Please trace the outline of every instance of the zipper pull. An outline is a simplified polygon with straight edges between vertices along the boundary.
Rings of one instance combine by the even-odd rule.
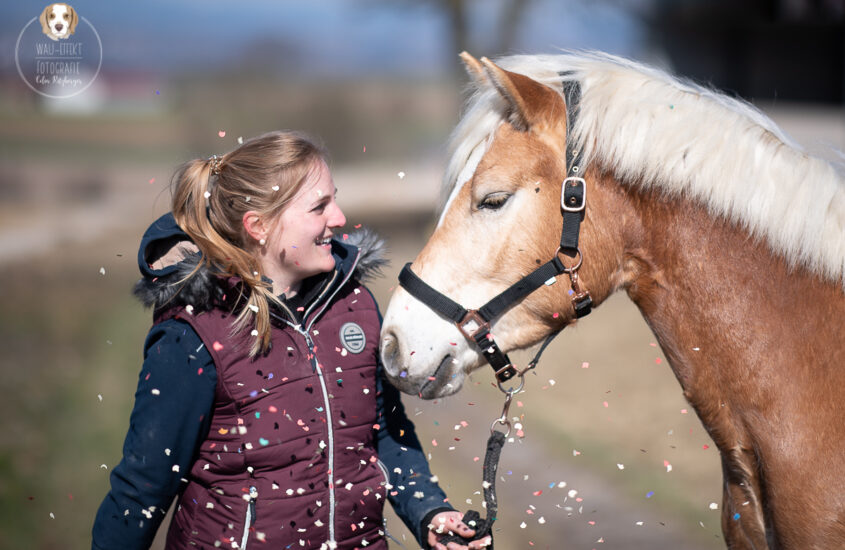
[[[253,525],[256,519],[256,507],[255,503],[258,497],[258,492],[256,486],[251,486],[249,496],[250,496],[249,507],[250,514]]]

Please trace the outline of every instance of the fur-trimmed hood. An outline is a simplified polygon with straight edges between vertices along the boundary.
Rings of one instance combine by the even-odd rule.
[[[201,254],[190,238],[176,223],[172,213],[167,213],[152,223],[143,236],[138,254],[138,263],[142,278],[134,285],[133,294],[147,307],[158,309],[164,306],[192,305],[201,307],[213,303],[224,288],[220,283],[221,275],[215,268],[205,265],[186,281],[187,276],[192,273],[200,262]],[[357,232],[345,235],[343,240],[336,237],[332,240],[332,253],[335,258],[336,268],[344,275],[352,271],[354,277],[363,282],[381,275],[381,268],[387,264],[384,240],[372,231],[364,229]]]

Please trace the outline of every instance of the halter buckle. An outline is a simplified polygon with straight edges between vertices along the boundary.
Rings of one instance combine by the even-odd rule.
[[[490,325],[488,321],[483,318],[477,310],[471,309],[466,314],[456,325],[459,330],[464,336],[474,342],[476,335],[484,331],[489,333],[490,329]]]
[[[561,190],[561,209],[566,212],[580,212],[585,209],[586,201],[586,191],[587,191],[585,179],[581,177],[571,176],[564,179]],[[567,185],[572,188],[580,186],[581,188],[581,192],[580,203],[576,204],[566,204],[570,201],[565,200],[565,192],[567,188]],[[570,199],[578,200],[574,195],[570,195]]]

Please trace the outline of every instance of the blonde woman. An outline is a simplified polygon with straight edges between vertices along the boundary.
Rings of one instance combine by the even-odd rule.
[[[447,549],[437,541],[451,531],[468,538],[473,533],[434,481],[411,422],[407,419],[397,391],[382,379],[377,352],[381,319],[374,297],[361,282],[382,264],[379,240],[367,235],[356,244],[333,233],[347,222],[338,204],[325,150],[301,133],[286,131],[263,135],[220,157],[190,161],[174,177],[172,212],[153,223],[143,238],[138,260],[143,275],[134,292],[154,311],[154,324],[144,344],[144,358],[122,459],[111,475],[111,488],[98,511],[93,530],[94,550],[148,548],[174,497],[178,499],[167,536],[167,548],[387,549],[382,511],[387,499],[424,548]],[[480,548],[491,543],[488,538],[463,546],[450,542],[447,548]]]

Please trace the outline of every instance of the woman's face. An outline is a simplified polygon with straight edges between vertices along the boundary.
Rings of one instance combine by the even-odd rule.
[[[321,159],[293,199],[271,226],[261,258],[262,266],[267,276],[274,280],[274,293],[295,291],[303,279],[324,272],[333,270],[335,265],[330,242],[334,229],[344,226],[347,220],[335,200],[336,190],[328,166]]]

